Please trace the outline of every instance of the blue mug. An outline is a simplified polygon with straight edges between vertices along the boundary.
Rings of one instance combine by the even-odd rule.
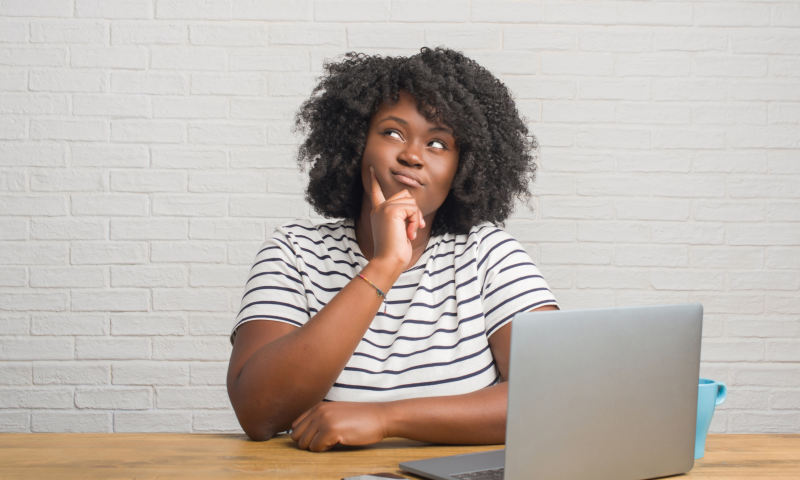
[[[698,402],[695,443],[695,459],[703,458],[704,454],[706,437],[708,432],[716,405],[722,404],[726,398],[727,388],[723,383],[708,379],[700,378],[698,389]]]

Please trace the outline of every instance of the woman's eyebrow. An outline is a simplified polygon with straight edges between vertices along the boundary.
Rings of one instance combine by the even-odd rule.
[[[443,132],[448,134],[453,135],[453,131],[450,128],[440,124],[438,124],[427,130],[430,132]],[[402,118],[390,115],[379,120],[378,124],[388,120],[392,120],[397,122],[405,126],[408,126],[408,122]]]

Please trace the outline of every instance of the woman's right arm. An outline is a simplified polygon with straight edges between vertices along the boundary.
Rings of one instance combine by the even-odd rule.
[[[324,307],[301,328],[277,321],[249,321],[238,328],[228,369],[227,384],[230,399],[240,423],[246,434],[254,440],[267,440],[280,431],[288,429],[295,418],[322,400],[348,361],[381,305],[382,299],[368,283],[359,278],[354,278]],[[402,267],[373,259],[361,273],[374,282],[384,291],[388,291],[402,272]]]

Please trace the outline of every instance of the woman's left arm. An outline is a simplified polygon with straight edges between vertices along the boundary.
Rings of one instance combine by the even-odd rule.
[[[337,444],[348,445],[368,445],[389,437],[401,437],[432,443],[463,444],[502,444],[505,438],[511,322],[496,331],[488,340],[501,380],[498,384],[467,394],[449,396],[418,398],[381,403],[335,402],[321,402],[300,416],[293,424],[292,437],[300,448],[316,451],[328,450]],[[547,305],[535,310],[540,311],[558,309],[553,305]]]

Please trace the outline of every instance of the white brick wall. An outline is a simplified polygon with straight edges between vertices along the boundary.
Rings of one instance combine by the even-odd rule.
[[[505,80],[543,147],[533,210],[521,205],[507,225],[538,262],[565,308],[692,301],[706,304],[702,374],[728,382],[729,396],[712,423],[716,432],[800,432],[800,10],[795,1],[563,1],[235,0],[12,0],[0,2],[0,431],[201,432],[239,431],[225,394],[224,377],[230,347],[227,338],[248,266],[258,245],[277,223],[311,213],[302,199],[303,176],[295,168],[292,115],[311,89],[325,59],[353,50],[387,54],[410,54],[423,45],[445,45],[464,50]]]

